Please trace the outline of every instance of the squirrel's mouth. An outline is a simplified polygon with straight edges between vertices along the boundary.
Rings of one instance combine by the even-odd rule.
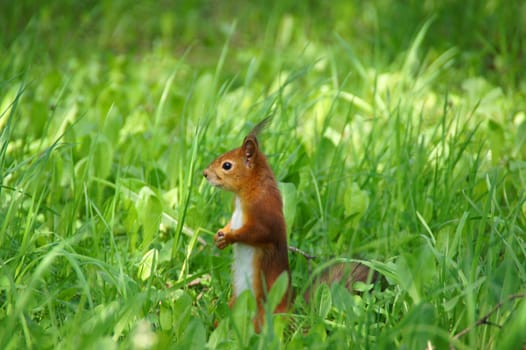
[[[216,174],[212,172],[207,174],[206,178],[209,183],[215,187],[222,188],[221,181],[223,179]]]

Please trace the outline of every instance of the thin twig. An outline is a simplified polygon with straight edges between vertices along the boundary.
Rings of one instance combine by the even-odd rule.
[[[288,246],[288,249],[293,252],[301,255],[305,258],[310,261],[311,260],[316,259],[316,257],[311,255],[310,255],[304,251],[303,251],[298,248],[292,246]]]
[[[302,255],[303,257],[307,259],[308,265],[308,270],[310,276],[312,273],[312,260],[316,259],[316,257],[309,254],[304,251],[303,251],[298,248],[292,246],[288,246],[288,249],[292,252]]]
[[[458,340],[463,336],[471,331],[478,326],[483,324],[490,325],[494,325],[500,327],[502,327],[488,320],[490,317],[506,303],[514,300],[519,299],[526,298],[526,293],[518,293],[507,296],[509,297],[495,305],[493,309],[486,314],[472,325],[464,329],[455,335],[454,339]]]

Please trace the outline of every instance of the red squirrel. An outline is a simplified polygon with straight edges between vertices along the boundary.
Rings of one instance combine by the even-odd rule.
[[[286,228],[281,195],[274,175],[265,156],[261,151],[256,136],[271,118],[267,117],[255,127],[245,138],[241,147],[232,150],[218,157],[204,170],[203,175],[212,185],[234,193],[234,211],[229,223],[218,231],[214,237],[215,245],[220,249],[233,245],[234,257],[233,268],[233,294],[230,303],[230,307],[244,290],[251,290],[256,299],[258,311],[254,321],[255,330],[259,333],[264,319],[264,304],[266,292],[270,290],[280,274],[287,272],[289,280],[288,289],[273,313],[287,312],[292,296]],[[366,265],[351,263],[338,263],[325,270],[306,291],[304,298],[308,303],[315,287],[320,283],[330,283],[345,280],[345,285],[351,290],[353,281],[376,280],[376,274],[372,275]]]
[[[287,291],[273,313],[286,312],[292,295],[286,229],[281,195],[273,173],[264,154],[260,150],[256,136],[270,118],[266,118],[261,122],[245,137],[242,146],[226,153],[214,160],[204,171],[203,175],[212,185],[234,193],[234,212],[228,224],[217,232],[214,238],[216,246],[221,250],[232,243],[234,252],[233,273],[233,294],[230,305],[234,303],[237,297],[245,290],[251,290],[255,297],[258,309],[257,315],[254,321],[256,331],[259,331],[263,323],[264,313],[263,305],[266,292],[271,289],[276,279],[284,272],[288,274],[289,281]]]

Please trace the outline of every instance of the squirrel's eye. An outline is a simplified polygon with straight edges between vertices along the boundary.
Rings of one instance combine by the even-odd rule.
[[[232,167],[232,163],[230,162],[225,162],[222,164],[222,168],[225,170],[230,170]]]

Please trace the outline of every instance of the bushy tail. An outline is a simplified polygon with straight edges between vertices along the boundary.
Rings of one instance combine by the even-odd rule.
[[[319,286],[323,284],[331,285],[337,283],[343,285],[352,293],[359,293],[353,289],[353,284],[356,282],[362,282],[366,283],[379,284],[382,289],[386,287],[386,281],[383,275],[365,265],[358,262],[338,262],[329,266],[316,276],[311,285],[309,286],[304,294],[304,299],[308,304]]]

